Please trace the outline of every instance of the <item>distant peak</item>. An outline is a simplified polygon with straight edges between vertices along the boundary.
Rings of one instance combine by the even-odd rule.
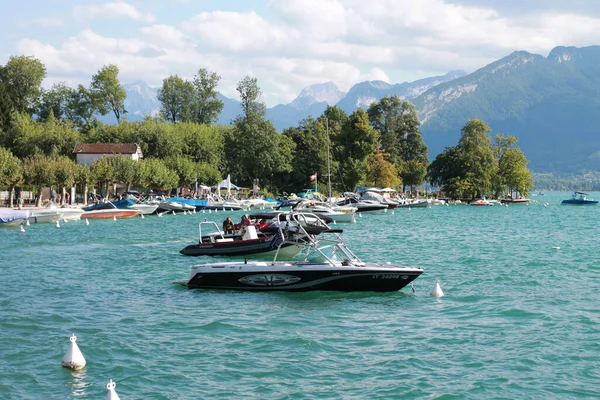
[[[329,81],[329,82],[320,83],[311,85],[303,89],[296,99],[295,99],[289,104],[297,108],[306,108],[315,103],[325,102],[329,105],[334,105],[345,95],[333,82]]]

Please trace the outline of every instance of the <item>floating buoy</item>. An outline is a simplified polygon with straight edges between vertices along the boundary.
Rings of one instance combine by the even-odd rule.
[[[558,246],[553,246],[552,249],[553,249],[557,250],[561,248]]]
[[[215,209],[214,212],[217,213],[218,213],[218,209]]]
[[[207,210],[209,211],[209,214],[213,212],[212,211],[211,209]]]
[[[89,225],[89,221],[86,217],[85,222],[86,223],[84,224]]]
[[[196,214],[196,209],[194,209],[192,213],[195,214]]]
[[[432,296],[436,297],[440,297],[444,296],[444,294],[439,283],[439,279],[436,279],[434,286],[430,294]]]
[[[384,209],[384,213],[387,213],[388,209],[386,209],[388,208]]]
[[[116,382],[113,382],[111,378],[108,384],[107,383],[107,388],[108,392],[105,397],[105,400],[120,400],[119,396],[118,395],[115,390],[116,384]]]
[[[205,213],[205,210],[203,208],[202,213]]]
[[[185,209],[183,212],[183,215],[187,215],[187,211]]]
[[[161,212],[157,213],[158,218],[159,217],[162,217],[163,216],[163,212]]]
[[[333,224],[336,225],[337,225],[337,223],[334,219],[333,221]]]
[[[70,339],[70,343],[64,356],[62,360],[62,366],[66,368],[70,368],[74,370],[80,370],[86,365],[86,361],[76,342],[77,338],[73,333]]]
[[[362,218],[362,213],[359,213],[359,217]]]
[[[20,232],[23,232],[24,234],[25,230],[24,228],[23,225],[20,225]]]
[[[175,211],[173,209],[172,214],[172,215],[176,215]]]
[[[141,218],[144,219],[144,214],[140,214]]]
[[[30,226],[30,223],[28,218],[25,223],[26,226]]]
[[[222,209],[222,211],[224,211],[225,213],[226,210],[224,206]]]
[[[411,207],[408,207],[409,212],[411,209]]]
[[[67,223],[67,221],[66,217],[63,217],[63,222],[66,223]]]
[[[59,221],[56,221],[56,227],[59,228],[60,228],[60,224]]]
[[[395,211],[393,209],[392,211],[392,215],[395,215]]]
[[[117,220],[116,216],[113,216],[113,221],[117,221]]]

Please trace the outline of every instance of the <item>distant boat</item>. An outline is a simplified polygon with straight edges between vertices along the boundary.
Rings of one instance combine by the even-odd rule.
[[[530,199],[524,197],[520,197],[514,198],[509,197],[501,200],[502,205],[503,204],[520,205],[526,205],[530,203]]]
[[[566,205],[594,205],[598,204],[598,200],[589,199],[587,198],[587,194],[583,192],[576,192],[572,195],[572,199],[563,200],[561,204]]]
[[[490,202],[484,197],[484,198],[477,200],[475,200],[469,203],[472,206],[493,206],[494,204]]]

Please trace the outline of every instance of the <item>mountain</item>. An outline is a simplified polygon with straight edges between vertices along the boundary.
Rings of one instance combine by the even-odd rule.
[[[325,111],[328,105],[335,105],[338,101],[344,97],[345,93],[339,90],[333,82],[327,82],[309,86],[303,89],[301,93],[290,103],[285,105],[281,104],[271,108],[267,109],[267,117],[273,124],[278,131],[281,131],[292,126],[297,126],[299,121],[309,116],[318,117]]]
[[[132,83],[123,85],[127,95],[124,105],[126,110],[128,110],[128,116],[129,120],[143,120],[147,115],[156,116],[159,114],[160,108],[160,103],[157,99],[157,95],[158,89],[150,87],[145,82],[137,81]]]
[[[597,128],[600,122],[600,45],[582,48],[568,47],[557,47],[546,57],[522,51],[517,51],[470,74],[434,87],[412,100],[419,112],[424,140],[430,149],[430,154],[433,158],[446,147],[456,145],[460,136],[460,129],[471,118],[482,119],[492,128],[492,134],[501,133],[518,137],[520,147],[531,162],[531,170],[553,172],[573,172],[585,168],[600,170],[600,136]]]
[[[458,70],[449,72],[442,76],[438,76],[422,79],[412,82],[406,82],[392,85],[382,81],[368,81],[359,83],[353,86],[348,92],[336,105],[349,114],[361,107],[364,109],[368,108],[370,104],[381,99],[382,97],[387,96],[397,95],[406,100],[410,100],[418,96],[429,89],[445,82],[451,81],[458,78],[466,75],[466,72]]]

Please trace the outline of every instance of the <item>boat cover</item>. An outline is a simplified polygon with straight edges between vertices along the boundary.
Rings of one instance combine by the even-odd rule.
[[[31,213],[29,210],[0,210],[0,224],[9,223],[18,220],[24,220],[30,217]]]
[[[175,196],[164,201],[167,202],[176,202],[197,207],[205,207],[207,204],[207,200],[193,199],[186,198]]]
[[[112,209],[116,208],[121,209],[125,209],[132,205],[136,204],[136,202],[132,200],[128,199],[119,200],[103,203],[99,203],[94,205],[88,206],[83,208],[84,211],[90,211],[97,210]]]

